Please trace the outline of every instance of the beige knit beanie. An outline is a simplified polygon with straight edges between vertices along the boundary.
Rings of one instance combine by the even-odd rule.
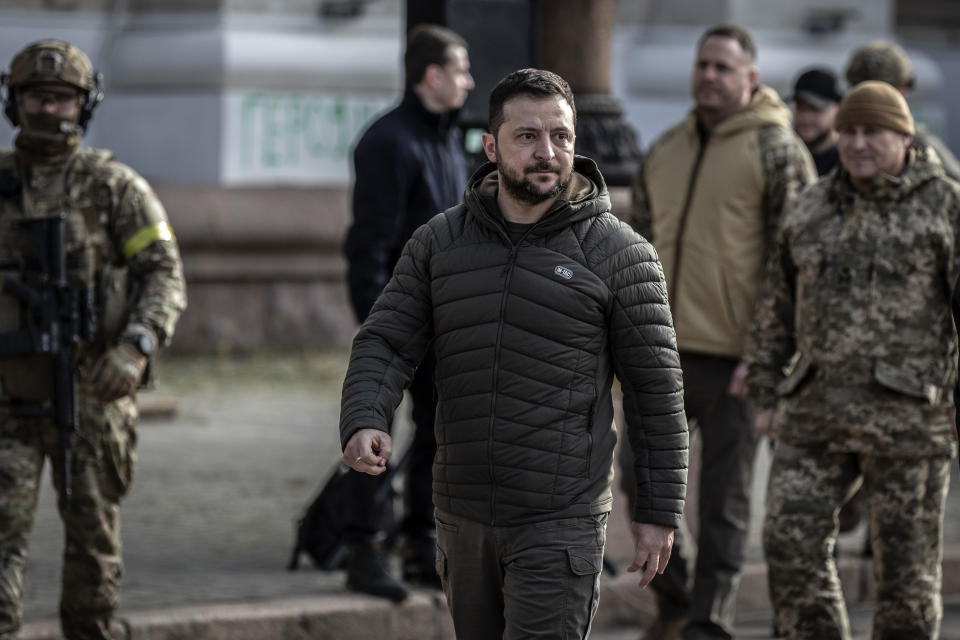
[[[907,103],[900,91],[888,83],[880,81],[865,81],[858,84],[848,92],[841,102],[835,118],[834,128],[838,131],[857,125],[870,125],[883,127],[911,136],[915,133],[914,122]]]

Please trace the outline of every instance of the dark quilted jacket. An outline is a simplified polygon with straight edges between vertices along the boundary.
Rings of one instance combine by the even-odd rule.
[[[613,450],[616,439],[610,390],[615,373],[622,386],[628,435],[636,453],[637,499],[635,521],[677,526],[685,494],[688,436],[683,407],[682,377],[662,271],[653,247],[610,213],[610,200],[595,163],[579,156],[567,194],[513,246],[496,203],[496,166],[489,164],[476,171],[465,192],[465,203],[438,215],[416,231],[406,246],[391,279],[355,339],[343,391],[340,430],[343,445],[359,428],[389,429],[394,411],[421,357],[432,341],[437,359],[437,451],[433,472],[434,503],[439,509],[491,525],[511,525],[610,511]]]

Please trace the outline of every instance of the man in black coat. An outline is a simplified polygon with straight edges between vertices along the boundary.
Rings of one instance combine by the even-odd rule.
[[[404,58],[406,88],[401,104],[376,120],[361,137],[354,150],[355,182],[353,197],[353,221],[343,249],[348,260],[348,282],[351,301],[358,323],[362,323],[387,282],[402,249],[412,232],[434,215],[459,202],[468,174],[460,131],[454,121],[473,85],[465,40],[447,28],[423,24],[409,32]],[[405,517],[401,529],[407,541],[404,576],[409,581],[440,587],[435,568],[435,534],[431,496],[431,466],[436,446],[433,430],[435,411],[432,355],[427,355],[411,383],[412,417],[415,428],[408,464]],[[381,479],[355,473],[352,482],[357,505],[363,505],[349,528],[348,589],[398,600],[406,598],[407,588],[389,573],[381,542],[394,517],[388,504],[370,508]]]
[[[839,162],[837,146],[838,134],[834,128],[834,118],[844,95],[838,86],[838,79],[835,73],[826,68],[810,68],[798,76],[794,86],[794,91],[789,100],[794,104],[793,128],[806,145],[814,161],[818,176],[823,176],[832,170]]]

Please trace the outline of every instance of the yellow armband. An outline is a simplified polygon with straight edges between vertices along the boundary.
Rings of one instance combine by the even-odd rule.
[[[169,223],[165,222],[160,222],[139,230],[127,241],[123,248],[124,257],[128,260],[157,240],[165,240],[169,241],[175,239]]]

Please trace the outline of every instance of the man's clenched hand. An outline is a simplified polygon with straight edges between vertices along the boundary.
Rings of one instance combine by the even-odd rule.
[[[392,440],[389,434],[379,429],[361,429],[353,434],[343,451],[343,461],[350,468],[372,475],[379,475],[385,471],[387,462],[392,454]]]

